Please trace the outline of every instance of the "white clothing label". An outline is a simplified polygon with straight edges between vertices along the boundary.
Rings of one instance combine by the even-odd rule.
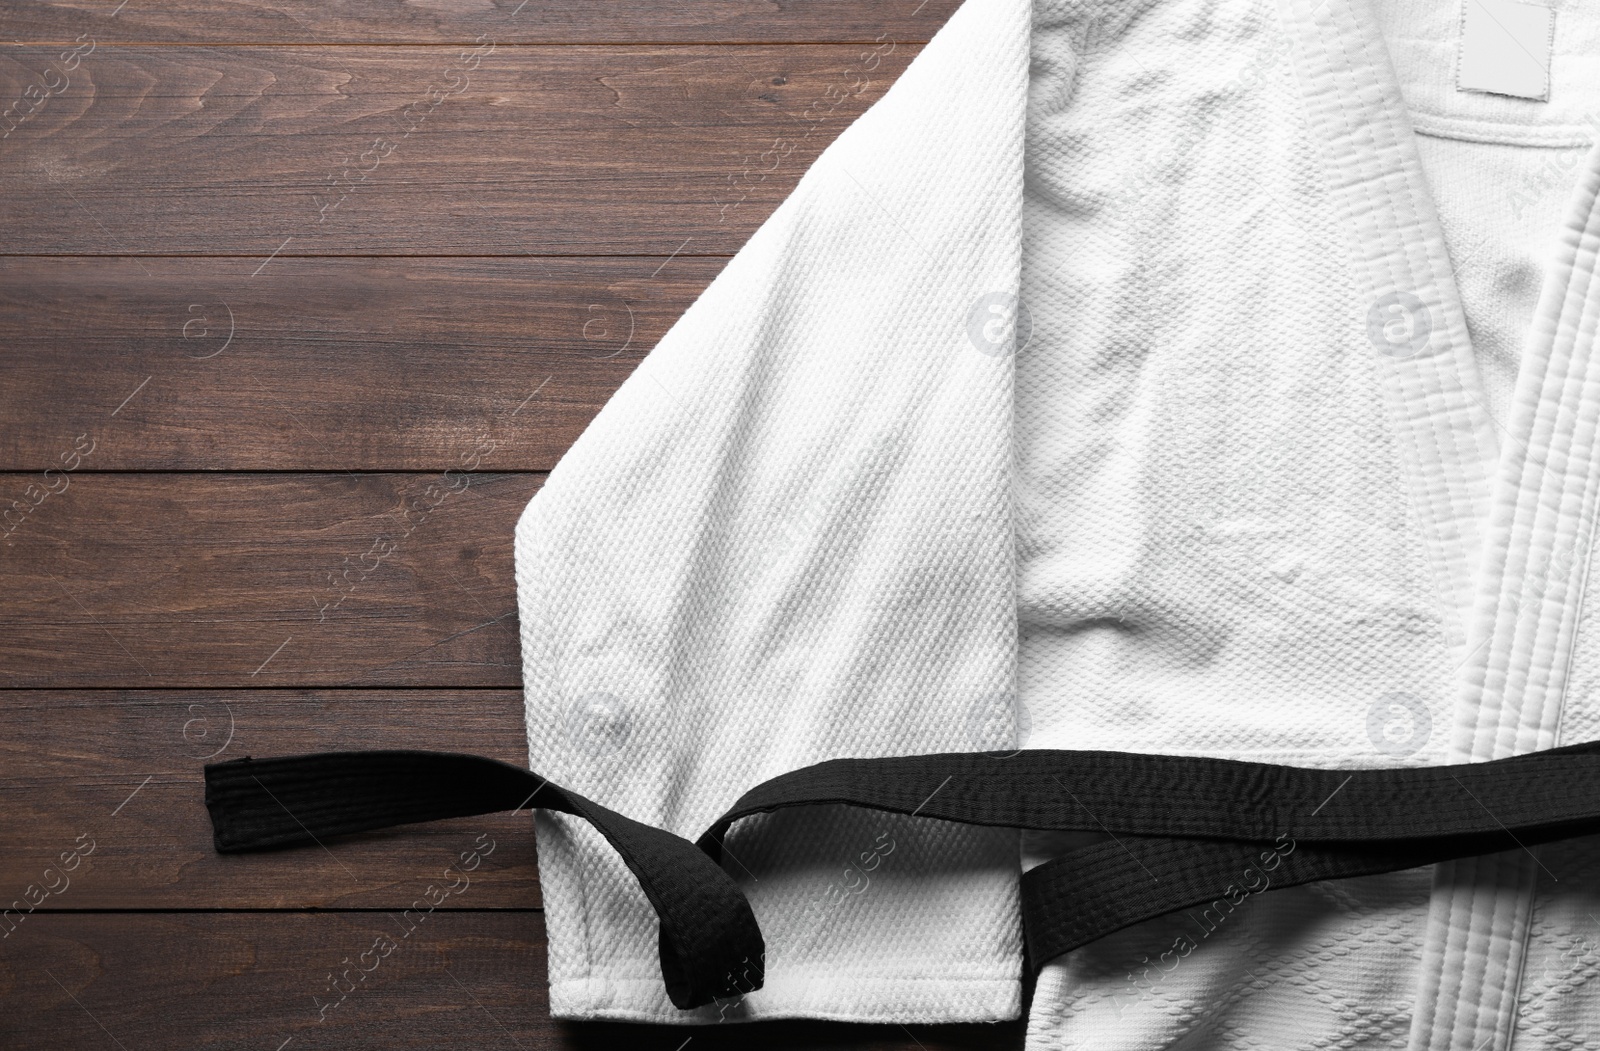
[[[1551,53],[1553,48],[1554,13],[1549,7],[1513,0],[1463,0],[1464,7],[1461,31],[1457,84],[1459,90],[1484,92],[1544,101],[1549,95]]]

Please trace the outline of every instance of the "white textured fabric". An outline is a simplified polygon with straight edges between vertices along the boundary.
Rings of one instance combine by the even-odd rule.
[[[1010,740],[1016,636],[1010,494],[1012,375],[1010,358],[968,338],[968,314],[979,299],[1017,289],[1028,22],[1016,3],[966,5],[877,104],[833,142],[796,188],[632,374],[552,472],[517,524],[516,550],[531,761],[536,770],[630,816],[694,838],[744,790],[774,775],[827,758],[972,749]],[[540,816],[540,866],[549,927],[552,1011],[558,1016],[696,1021],[793,1016],[882,1021],[1013,1018],[1021,1005],[1016,835],[836,808],[781,814],[740,824],[728,841],[729,869],[743,878],[768,944],[766,989],[687,1016],[670,1007],[660,980],[655,917],[630,874],[588,826],[560,816]],[[947,76],[969,62],[987,73],[976,85]]]
[[[1600,630],[1583,601],[1600,487],[1599,214],[1600,12],[1558,9],[1547,103],[1456,91],[1447,69],[1461,11],[1413,0],[968,0],[881,100],[842,134],[603,409],[529,504],[515,538],[532,767],[631,816],[693,837],[749,786],[823,758],[1024,745],[1196,754],[1342,769],[1488,758],[1600,736]],[[1584,928],[1596,845],[1579,841],[1539,851],[1256,895],[1221,920],[1201,911],[1156,919],[1068,955],[1041,974],[1029,1022],[1029,1048],[1257,1047],[1406,1048],[1600,1047],[1600,920]],[[554,1015],[693,1023],[792,1016],[899,1022],[1012,1019],[1020,1009],[1017,871],[1066,849],[1059,841],[826,807],[751,819],[734,828],[725,864],[749,893],[770,948],[765,989],[694,1013],[672,1009],[659,980],[654,916],[623,866],[584,824],[542,813],[538,824]]]

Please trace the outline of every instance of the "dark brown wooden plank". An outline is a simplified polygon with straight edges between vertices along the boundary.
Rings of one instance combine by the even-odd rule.
[[[492,464],[546,471],[726,261],[702,258],[279,259],[253,280],[256,259],[0,258],[0,345],[7,347],[0,393],[0,470],[40,471],[59,467],[76,434],[94,431],[98,443],[83,465],[93,469],[284,469],[445,470],[487,433],[496,444]],[[0,489],[0,508],[18,495]]]
[[[918,48],[904,44],[883,55],[857,45],[499,47],[463,61],[459,49],[428,47],[100,47],[62,63],[58,51],[14,46],[0,55],[0,100],[19,104],[0,113],[0,229],[6,254],[234,254],[266,261],[275,255],[374,254],[726,254],[737,250],[832,138],[888,88]]]
[[[901,1051],[952,1049],[1020,1049],[1022,1024],[902,1027],[783,1022],[686,1027],[554,1022],[549,1018],[543,927],[539,913],[438,912],[407,928],[391,913],[36,915],[0,948],[0,1044],[33,1050],[183,1048],[187,1051],[348,1051],[355,1048],[615,1049],[674,1051],[688,1043],[696,1051],[751,1048]]]
[[[0,687],[520,686],[520,666],[512,560],[513,526],[543,475],[488,473],[498,465],[492,449],[479,457],[477,469],[443,474],[143,474],[75,472],[51,476],[59,492],[40,489],[41,476],[0,474],[0,493],[23,495],[33,507],[0,542],[0,639]],[[113,421],[89,427],[90,441],[111,440]]]
[[[61,691],[0,691],[0,869],[0,908],[62,910],[181,908],[405,908],[440,878],[458,887],[443,908],[525,908],[539,906],[532,821],[526,813],[461,818],[341,838],[336,844],[234,857],[215,854],[204,801],[203,766],[228,759],[369,748],[417,748],[472,753],[526,766],[521,693],[515,690],[423,691],[413,690]],[[460,877],[442,875],[451,864],[469,864],[476,844],[483,860]]]
[[[958,6],[958,0],[874,0],[869,4],[841,4],[834,0],[788,0],[781,4],[751,0],[647,0],[626,5],[561,3],[556,0],[488,0],[396,4],[377,0],[349,0],[336,4],[305,0],[270,0],[247,3],[145,3],[133,0],[118,10],[119,0],[104,0],[89,7],[80,0],[51,0],[6,6],[0,24],[6,39],[27,42],[70,41],[85,32],[102,42],[279,43],[472,43],[481,35],[506,43],[775,42],[899,40],[926,41]]]

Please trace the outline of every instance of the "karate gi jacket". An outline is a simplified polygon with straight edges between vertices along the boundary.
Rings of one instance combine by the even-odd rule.
[[[602,409],[521,514],[514,541],[531,767],[626,815],[694,838],[749,786],[822,759],[1027,747],[1176,753],[1338,769],[1487,760],[1600,736],[1600,628],[1584,602],[1600,478],[1600,204],[1600,8],[1394,0],[966,0],[880,100],[844,130]],[[1376,876],[1277,890],[1263,871],[1220,906],[1161,917],[1104,938],[1045,967],[1028,1010],[1028,1049],[1189,1047],[1485,1049],[1598,1046],[1600,1027],[1596,841],[1586,838]],[[653,911],[618,856],[581,820],[541,810],[536,820],[555,1016],[701,1024],[790,1017],[909,1023],[1013,1020],[1023,1008],[1020,872],[1073,846],[1073,837],[984,828],[839,806],[812,806],[744,819],[728,835],[723,864],[746,892],[767,939],[763,988],[685,1012],[663,993]]]

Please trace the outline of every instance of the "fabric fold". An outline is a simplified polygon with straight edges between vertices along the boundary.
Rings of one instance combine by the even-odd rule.
[[[1600,309],[1600,142],[1589,149],[1525,351],[1492,512],[1469,640],[1471,647],[1455,721],[1451,757],[1458,762],[1496,759],[1558,745],[1591,562],[1600,483],[1600,360],[1593,352]],[[1541,862],[1528,851],[1442,863],[1435,875],[1411,1051],[1446,1051],[1464,1044],[1500,1051],[1510,1048],[1517,1021],[1516,1001],[1531,927]]]

